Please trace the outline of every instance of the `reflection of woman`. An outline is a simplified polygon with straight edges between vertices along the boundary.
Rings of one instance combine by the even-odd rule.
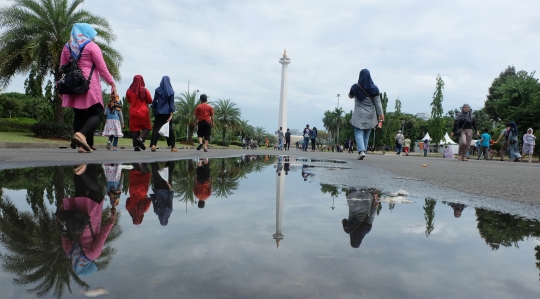
[[[174,167],[174,161],[170,161],[166,163],[166,167],[160,170],[157,162],[153,162],[151,165],[152,169],[153,185],[153,192],[155,193],[150,195],[153,205],[154,212],[158,216],[161,226],[167,226],[169,218],[173,210],[173,199],[174,193],[171,186],[172,180],[172,174]]]
[[[135,163],[132,170],[130,170],[129,187],[129,197],[126,202],[126,208],[131,216],[134,225],[139,225],[143,222],[144,215],[148,210],[152,200],[147,196],[149,185],[151,178],[151,174],[145,164],[139,164]]]
[[[80,276],[90,275],[98,269],[94,262],[101,254],[105,241],[113,226],[116,212],[113,208],[111,212],[111,222],[101,226],[102,216],[102,211],[104,196],[102,187],[98,183],[94,165],[81,165],[75,169],[74,181],[75,193],[73,198],[64,198],[60,210],[66,210],[80,212],[88,215],[90,224],[84,230],[76,244],[72,244],[71,240],[64,236],[62,238],[63,247],[65,252],[71,260],[74,272]]]
[[[457,137],[459,137],[459,141],[458,160],[463,161],[468,161],[468,155],[469,149],[472,139],[473,133],[473,129],[478,133],[475,119],[470,110],[470,106],[468,104],[464,104],[461,108],[461,113],[457,115],[451,136],[454,136],[454,132],[461,128],[461,135]]]
[[[145,87],[145,83],[143,77],[140,75],[135,75],[132,83],[126,93],[126,99],[130,106],[130,129],[135,151],[145,150],[146,148],[144,142],[151,129],[150,118],[147,104],[148,105],[152,103],[152,98],[150,92]]]
[[[121,167],[117,164],[104,164],[103,167],[106,179],[107,184],[106,189],[106,194],[109,196],[111,204],[114,207],[118,206],[119,202],[119,197],[122,191],[123,185],[123,176]]]
[[[357,189],[347,192],[347,201],[349,208],[349,219],[342,219],[343,230],[350,235],[350,243],[351,247],[358,248],[366,234],[370,232],[376,213],[377,207],[379,204],[378,199],[378,195],[370,193],[368,190],[362,190]]]
[[[88,92],[80,94],[66,94],[62,95],[62,106],[74,109],[73,129],[75,133],[73,137],[73,142],[79,147],[78,152],[92,152],[93,140],[93,136],[95,129],[99,123],[103,112],[102,93],[100,79],[101,75],[104,81],[111,85],[111,93],[113,96],[116,92],[115,82],[108,70],[100,48],[93,40],[98,33],[91,25],[84,23],[77,23],[72,26],[71,38],[62,51],[60,61],[60,65],[67,64],[71,56],[78,60],[78,64],[86,79],[93,70]]]

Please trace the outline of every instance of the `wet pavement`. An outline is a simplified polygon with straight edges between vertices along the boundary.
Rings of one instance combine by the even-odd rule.
[[[101,294],[109,298],[540,298],[540,214],[536,205],[466,193],[438,186],[413,175],[406,176],[383,169],[387,158],[379,158],[377,165],[326,157],[280,157],[261,155],[244,155],[226,158],[196,159],[150,163],[90,164],[76,167],[70,166],[3,169],[0,173],[2,195],[0,205],[0,286],[3,298],[82,298]],[[67,229],[70,217],[65,210],[88,214],[94,236],[87,225],[78,242],[72,241],[74,229]]]

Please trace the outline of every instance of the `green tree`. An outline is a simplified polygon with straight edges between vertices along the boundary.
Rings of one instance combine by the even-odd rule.
[[[227,129],[233,130],[237,129],[239,124],[241,121],[241,113],[240,109],[236,107],[236,104],[229,99],[219,99],[217,103],[214,103],[214,107],[216,119],[216,123],[219,130],[221,130],[222,134],[223,141],[226,141],[226,135]]]
[[[486,96],[485,107],[485,112],[489,115],[491,119],[497,122],[501,121],[501,118],[498,113],[499,112],[495,104],[502,98],[501,94],[498,94],[497,89],[506,83],[507,80],[513,78],[517,76],[516,71],[514,66],[508,66],[504,71],[500,73],[499,77],[495,78],[492,83],[488,90],[488,95]]]
[[[179,101],[175,102],[175,111],[173,118],[173,124],[178,124],[181,133],[187,126],[187,131],[186,142],[192,142],[191,138],[194,134],[197,122],[197,118],[194,114],[196,107],[197,107],[196,92],[189,93],[185,92],[178,96],[174,98]]]
[[[119,65],[122,59],[120,54],[109,45],[115,38],[109,23],[102,17],[92,14],[84,9],[77,9],[85,0],[13,0],[14,4],[0,8],[0,27],[4,29],[0,36],[0,86],[6,87],[15,75],[35,70],[38,76],[53,75],[55,83],[60,77],[60,56],[62,49],[69,40],[72,26],[76,23],[87,23],[93,26],[98,33],[96,42],[100,47],[109,70],[115,79],[120,79]],[[60,97],[54,97],[55,117],[56,122],[63,122],[63,110]],[[57,94],[55,85],[55,94]]]
[[[442,104],[443,100],[443,92],[445,84],[439,74],[436,79],[436,87],[435,91],[433,95],[433,100],[431,104],[432,110],[431,114],[431,118],[429,121],[429,132],[432,139],[437,145],[437,150],[440,141],[445,136],[444,127],[445,125],[443,117],[443,108]]]
[[[253,138],[258,141],[259,146],[261,146],[263,143],[265,137],[268,133],[263,127],[259,127],[259,126],[254,128]]]
[[[242,119],[239,123],[237,128],[238,132],[237,136],[240,136],[240,140],[241,139],[248,135],[252,135],[256,132],[255,131],[254,127],[248,124],[249,121],[244,119]]]
[[[424,211],[424,215],[426,223],[426,230],[425,232],[427,238],[435,228],[434,223],[435,212],[436,200],[431,198],[425,198],[425,203],[423,207]]]

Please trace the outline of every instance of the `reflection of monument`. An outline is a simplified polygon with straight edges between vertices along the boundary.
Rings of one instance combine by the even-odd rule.
[[[278,63],[282,64],[281,88],[280,95],[279,119],[279,121],[277,128],[282,127],[284,132],[286,132],[287,126],[287,76],[288,66],[291,62],[287,55],[285,50],[283,56]]]
[[[279,248],[280,240],[282,240],[284,236],[281,232],[282,222],[283,196],[284,194],[284,189],[285,175],[280,175],[276,175],[276,233],[272,235],[276,242],[276,247]],[[278,168],[278,174],[283,170]]]

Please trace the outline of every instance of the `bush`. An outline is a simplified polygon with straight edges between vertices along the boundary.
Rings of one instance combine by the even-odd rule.
[[[215,143],[220,146],[224,146],[228,147],[229,145],[229,143],[227,142],[222,141],[219,141]]]
[[[31,132],[31,126],[37,122],[36,120],[29,118],[2,118],[4,119],[0,119],[0,132]]]
[[[234,141],[229,144],[231,145],[241,146],[240,147],[242,146],[242,143],[238,141]]]
[[[47,138],[59,138],[67,140],[70,140],[73,135],[73,130],[71,126],[65,124],[57,123],[37,123],[31,126],[31,130],[36,137]]]

